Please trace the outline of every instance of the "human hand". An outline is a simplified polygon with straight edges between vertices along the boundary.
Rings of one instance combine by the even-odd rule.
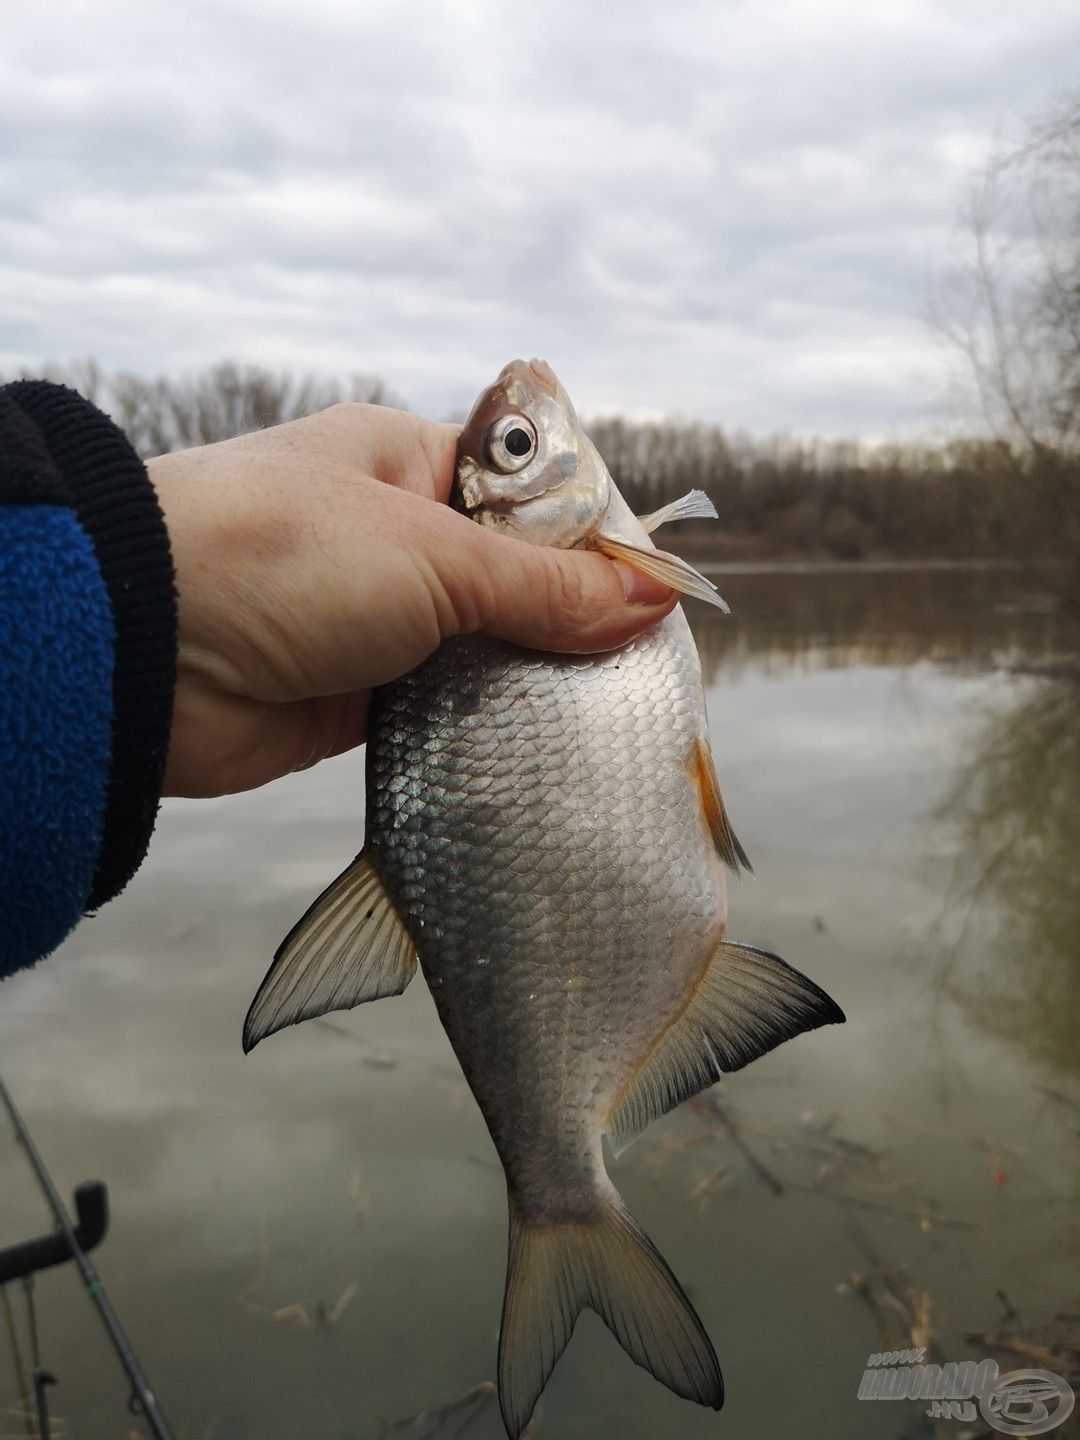
[[[579,652],[614,649],[660,619],[676,604],[677,595],[659,583],[593,552],[537,547],[484,528],[446,506],[454,471],[458,428],[383,407],[348,404],[281,426],[148,462],[168,527],[180,597],[178,670],[165,794],[207,797],[249,789],[363,743],[371,689],[402,676],[453,635],[479,631],[535,648]]]

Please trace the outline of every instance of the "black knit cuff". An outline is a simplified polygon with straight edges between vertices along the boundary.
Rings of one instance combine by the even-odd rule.
[[[87,909],[96,909],[123,889],[144,858],[159,807],[171,724],[176,669],[177,617],[174,576],[165,521],[144,466],[115,424],[73,390],[43,381],[17,381],[4,390],[35,423],[74,500],[80,522],[91,538],[111,600],[116,640],[113,685],[113,747],[102,846]]]

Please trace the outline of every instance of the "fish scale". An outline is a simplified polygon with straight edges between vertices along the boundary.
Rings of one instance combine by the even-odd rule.
[[[686,759],[698,735],[703,703],[699,663],[681,610],[614,657],[543,659],[478,636],[453,641],[402,681],[379,692],[372,716],[368,753],[369,854],[408,930],[418,932],[417,952],[443,1021],[510,1174],[520,1178],[523,1202],[535,1213],[591,1211],[602,1171],[600,1134],[615,1097],[708,959],[725,917],[724,875],[693,797]],[[520,1092],[500,1067],[507,1053],[530,1084]],[[549,1064],[556,1029],[563,1038],[557,1066]],[[470,963],[482,934],[485,970]],[[591,1041],[599,1026],[610,1040],[598,1053]],[[674,947],[688,952],[681,964],[663,963]],[[664,718],[664,745],[657,746],[657,707]],[[401,786],[402,776],[422,778],[422,787]]]
[[[590,656],[541,655],[480,635],[449,640],[416,670],[373,696],[368,743],[367,847],[314,903],[282,943],[244,1022],[244,1048],[299,1020],[404,991],[420,962],[443,1024],[492,1135],[507,1177],[510,1232],[498,1368],[500,1407],[511,1440],[519,1437],[583,1307],[596,1309],[630,1356],[678,1394],[718,1409],[725,1393],[717,1359],[700,1319],[659,1253],[631,1218],[605,1172],[602,1134],[617,1151],[673,1106],[794,1035],[844,1018],[830,997],[775,955],[726,940],[725,866],[750,868],[725,812],[710,754],[699,662],[687,623],[678,609],[617,652]],[[680,591],[726,609],[712,584],[677,557],[655,549],[649,533],[672,519],[716,517],[710,501],[695,491],[640,521],[630,513],[549,366],[514,361],[478,399],[459,442],[454,501],[480,523],[537,545],[589,546]]]

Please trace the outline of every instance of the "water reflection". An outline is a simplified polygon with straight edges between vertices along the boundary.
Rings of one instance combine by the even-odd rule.
[[[944,989],[984,1032],[1023,1050],[1043,1067],[1080,1076],[1080,1047],[1076,1023],[1080,1003],[1080,682],[1066,678],[1034,684],[1017,706],[988,719],[938,814],[956,829],[954,893],[967,907],[963,939],[984,950],[977,971],[947,962],[943,974]]]
[[[665,1119],[619,1159],[618,1188],[695,1297],[727,1369],[729,1403],[721,1419],[678,1401],[625,1359],[599,1321],[583,1323],[546,1394],[537,1440],[714,1439],[721,1432],[753,1440],[807,1432],[840,1440],[895,1440],[903,1421],[896,1409],[857,1401],[858,1375],[883,1339],[851,1271],[907,1272],[947,1357],[967,1359],[966,1331],[996,1324],[1000,1287],[1034,1318],[1075,1307],[1061,1280],[1073,1162],[1060,1142],[1062,1106],[1045,1097],[1077,1073],[1068,1027],[1075,1009],[1080,722],[1065,687],[1024,677],[1063,647],[1057,624],[1015,574],[891,571],[724,574],[731,620],[689,606],[709,678],[713,737],[726,801],[758,874],[732,888],[733,933],[781,952],[838,998],[849,1024],[794,1041],[726,1082],[720,1094]],[[245,797],[166,805],[147,864],[120,901],[80,928],[57,956],[0,987],[0,1064],[62,1189],[94,1174],[109,1182],[114,1226],[98,1257],[103,1277],[180,1434],[217,1440],[370,1440],[401,1416],[394,1432],[501,1440],[490,1381],[505,1257],[505,1191],[491,1146],[421,981],[400,997],[283,1034],[247,1058],[238,1044],[242,1015],[277,943],[311,898],[356,853],[363,824],[363,756],[349,755]],[[66,1434],[127,1440],[126,1395],[72,1278],[57,1271],[40,1279],[39,1307]],[[11,1139],[0,1133],[0,1245],[41,1230],[40,1202]],[[948,1012],[947,1053],[967,1080],[942,1107],[934,1069],[937,1013]],[[19,1390],[9,1354],[0,1345],[0,1431]],[[956,960],[944,967],[934,927],[944,908],[950,941],[970,915]],[[852,1244],[853,1214],[873,1246]]]
[[[901,666],[923,661],[978,667],[1047,663],[1057,656],[1068,641],[1065,621],[1050,601],[1018,572],[1004,567],[963,571],[935,569],[833,570],[792,567],[768,572],[713,569],[709,571],[732,608],[731,618],[704,606],[687,606],[708,684],[722,672],[725,679],[737,679],[750,669],[769,674],[817,671],[857,665]]]

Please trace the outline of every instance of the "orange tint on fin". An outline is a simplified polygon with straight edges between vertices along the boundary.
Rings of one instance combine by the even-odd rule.
[[[741,867],[751,873],[752,867],[730,824],[719,788],[711,753],[706,742],[699,738],[694,741],[688,761],[688,768],[699,793],[704,814],[718,854],[733,872],[737,873]]]

